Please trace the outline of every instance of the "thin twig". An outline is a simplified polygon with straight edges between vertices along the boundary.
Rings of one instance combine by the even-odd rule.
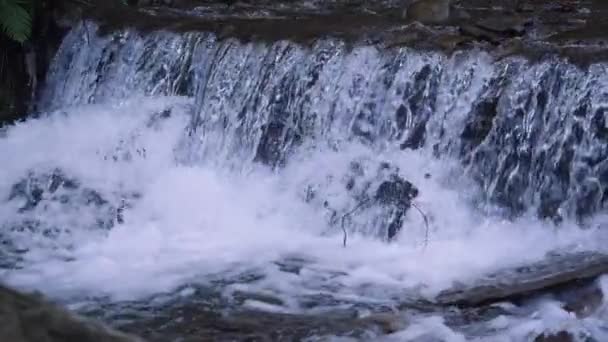
[[[345,219],[347,215],[343,215],[341,219],[341,227],[343,231],[343,247],[346,247],[347,239],[347,232],[344,224],[345,220]]]
[[[343,215],[341,219],[341,227],[343,231],[343,247],[346,247],[347,239],[347,235],[348,237],[347,231],[345,227],[345,221],[346,217],[351,215],[358,210],[364,205],[368,203],[371,199],[366,199],[362,201],[357,205],[357,206],[348,212]]]
[[[422,216],[424,220],[425,226],[425,231],[424,248],[426,248],[428,244],[429,234],[429,223],[427,215],[413,202],[411,204]]]
[[[344,214],[341,219],[341,228],[343,232],[343,247],[346,247],[348,235],[345,225],[345,221],[347,217],[353,214],[363,206],[369,203],[370,199],[366,199],[358,203],[358,205],[348,212]],[[429,222],[428,217],[420,207],[413,202],[411,204],[421,215],[424,221],[425,225],[425,229],[424,248],[426,248],[428,244],[429,240]]]

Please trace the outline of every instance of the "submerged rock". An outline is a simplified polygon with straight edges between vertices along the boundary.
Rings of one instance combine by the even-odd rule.
[[[397,174],[392,174],[389,180],[383,181],[377,189],[374,198],[379,204],[388,205],[394,205],[403,207],[411,205],[411,200],[418,195],[418,190],[410,182],[405,180]]]
[[[170,341],[288,341],[328,340],[324,336],[337,336],[359,340],[375,340],[383,335],[404,329],[407,325],[407,319],[400,314],[391,312],[375,313],[362,317],[353,310],[344,310],[328,311],[321,314],[312,314],[269,312],[245,309],[223,314],[193,302],[185,302],[163,310],[156,315],[150,315],[140,320],[127,323],[122,326],[122,330],[135,332],[148,340],[161,342]]]
[[[332,182],[341,178],[331,175],[327,175],[328,184],[320,185],[308,185],[304,199],[309,203],[313,202],[322,203],[322,207],[330,211],[329,220],[333,226],[341,225],[346,231],[368,232],[384,240],[390,241],[397,235],[402,228],[404,218],[411,206],[413,199],[418,196],[418,189],[401,175],[399,168],[387,162],[379,163],[367,160],[358,160],[350,163],[349,168],[341,180],[341,186],[331,192],[326,192],[328,188],[333,188]],[[348,206],[340,207],[331,197],[342,198],[345,194],[348,199]]]
[[[13,342],[65,342],[69,341],[80,342],[130,342],[143,341],[138,338],[115,331],[100,324],[77,317],[56,305],[46,300],[40,294],[25,294],[1,285],[0,286],[0,333],[0,341]]]
[[[86,217],[92,217],[91,225],[99,228],[110,229],[115,223],[117,208],[97,190],[82,185],[77,179],[67,176],[61,169],[55,169],[49,172],[31,172],[21,180],[13,185],[7,199],[18,204],[18,212],[25,219],[22,228],[29,225],[33,227],[38,226],[37,219],[30,219],[41,216],[28,213],[46,213],[52,216],[54,212],[62,213],[87,210],[92,214]],[[51,229],[70,229],[67,227],[51,227]]]
[[[30,172],[27,177],[14,184],[9,195],[8,200],[21,201],[19,212],[25,212],[34,209],[44,200],[58,201],[62,203],[67,203],[75,199],[67,194],[73,191],[79,191],[78,197],[87,205],[101,206],[108,203],[97,191],[87,188],[80,188],[80,184],[76,179],[67,177],[60,169],[56,169],[48,173],[40,173]]]
[[[124,222],[126,212],[140,195],[136,193],[113,194],[89,187],[76,178],[68,175],[60,169],[53,169],[49,171],[32,171],[12,185],[6,198],[7,204],[11,208],[10,215],[6,215],[0,223],[0,265],[8,268],[19,267],[24,255],[33,249],[42,246],[54,249],[70,249],[74,247],[74,240],[70,238],[84,231],[93,232],[102,232]]]
[[[392,240],[401,229],[403,224],[402,220],[407,211],[411,206],[411,202],[418,194],[418,189],[414,185],[397,174],[392,174],[389,179],[382,182],[377,189],[374,198],[375,203],[387,207],[392,213],[388,228],[388,239]]]

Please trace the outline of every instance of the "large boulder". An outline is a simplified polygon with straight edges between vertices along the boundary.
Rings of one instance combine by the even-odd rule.
[[[56,305],[46,300],[40,294],[26,294],[4,286],[0,284],[0,341],[15,342],[133,342],[142,340],[133,336],[129,336],[113,330],[101,324],[86,320],[76,316]]]
[[[383,181],[376,190],[374,197],[373,204],[380,205],[388,209],[392,214],[387,229],[388,234],[387,236],[388,240],[392,240],[402,228],[403,222],[403,218],[410,207],[412,201],[418,194],[418,190],[414,185],[397,174],[391,174],[389,178]]]

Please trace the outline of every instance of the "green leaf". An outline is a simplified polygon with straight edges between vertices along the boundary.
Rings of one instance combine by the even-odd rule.
[[[26,9],[27,1],[21,0],[0,0],[0,27],[9,38],[22,43],[29,39],[32,29],[32,23],[31,14]]]

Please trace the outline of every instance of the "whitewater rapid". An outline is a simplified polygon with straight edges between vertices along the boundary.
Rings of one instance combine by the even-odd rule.
[[[56,204],[49,199],[32,212],[18,212],[16,201],[3,201],[1,206],[3,237],[16,242],[24,252],[16,267],[2,270],[2,278],[12,285],[42,291],[54,297],[76,302],[84,298],[109,297],[114,301],[142,299],[154,294],[171,292],[185,284],[207,284],[218,279],[231,279],[221,292],[228,297],[236,290],[268,294],[281,300],[282,305],[246,304],[277,312],[302,312],[310,309],[301,306],[300,299],[315,295],[331,297],[340,302],[397,305],[404,296],[414,293],[430,298],[456,281],[466,283],[489,271],[540,259],[548,251],[601,249],[605,244],[599,227],[582,230],[572,223],[558,228],[530,217],[511,221],[484,215],[470,205],[475,190],[458,171],[458,163],[430,157],[428,151],[376,151],[354,142],[335,149],[314,146],[302,149],[283,169],[274,170],[252,164],[239,168],[221,168],[213,163],[187,164],[180,161],[192,100],[187,98],[157,97],[131,99],[119,103],[77,106],[36,119],[31,119],[6,129],[0,142],[1,169],[0,193],[9,194],[12,186],[31,170],[38,171],[60,169],[110,200],[119,201],[128,194],[138,193],[131,207],[124,211],[122,221],[109,230],[96,227],[84,203]],[[327,224],[326,213],[301,200],[305,185],[327,179],[328,173],[340,178],[353,158],[396,162],[407,178],[420,188],[420,196],[415,201],[430,217],[429,241],[424,242],[425,228],[418,212],[409,211],[403,229],[395,242],[388,244],[365,232],[350,232],[348,246],[342,247],[342,231]],[[67,228],[58,236],[45,236],[40,229],[10,231],[26,214],[46,224]],[[295,259],[301,268],[297,273],[283,271],[277,262]],[[430,329],[439,323],[436,319],[422,320],[416,329]],[[327,188],[328,197],[340,201],[340,190]],[[151,120],[166,108],[171,108],[171,117]],[[107,155],[120,155],[132,151],[132,158],[115,160]],[[254,282],[238,275],[256,273]],[[136,154],[145,149],[145,156]]]
[[[38,103],[39,115],[0,130],[0,279],[19,288],[38,290],[77,309],[89,303],[147,301],[165,293],[188,297],[197,285],[214,288],[225,303],[279,313],[317,313],[337,308],[397,310],[412,297],[430,300],[456,283],[468,284],[491,271],[541,260],[547,252],[607,250],[601,181],[605,171],[605,100],[608,96],[605,65],[594,65],[585,71],[556,58],[535,65],[519,59],[496,63],[484,52],[473,51],[449,57],[406,50],[384,51],[367,46],[350,49],[340,42],[322,39],[309,48],[286,42],[263,44],[220,41],[208,34],[155,32],[146,35],[127,30],[107,36],[98,36],[93,25],[75,27],[66,37],[53,64]],[[549,299],[532,303],[519,312],[458,330],[448,323],[442,312],[406,318],[409,324],[388,338],[399,341],[433,337],[448,341],[523,341],[541,332],[566,330],[601,341],[605,336],[608,308],[604,303],[594,315],[580,320]],[[428,219],[428,228],[418,210],[408,210],[401,231],[390,244],[384,238],[383,212],[370,207],[358,211],[346,220],[347,244],[343,246],[343,228],[332,219],[332,209],[341,216],[359,205],[346,189],[354,161],[372,181],[378,165],[388,163],[420,191],[414,201]],[[537,218],[543,205],[564,221],[559,224]],[[272,301],[236,299],[243,292],[272,297]],[[491,127],[477,127],[487,119]]]

